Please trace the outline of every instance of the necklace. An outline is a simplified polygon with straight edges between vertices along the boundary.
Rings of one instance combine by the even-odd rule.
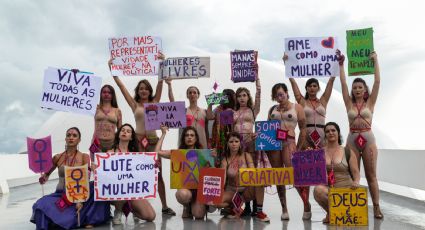
[[[197,124],[199,119],[199,107],[196,107],[195,112],[193,112],[193,111],[189,106],[189,110],[194,119],[194,123],[193,125],[195,128]]]
[[[64,153],[65,155],[65,161],[64,159],[65,166],[73,166],[75,165],[76,157],[78,151],[76,150],[75,149],[75,153],[74,153],[72,158],[70,162],[69,160],[69,156],[66,150]]]

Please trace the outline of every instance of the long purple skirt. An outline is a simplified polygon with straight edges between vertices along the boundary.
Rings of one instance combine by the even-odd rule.
[[[63,191],[61,190],[57,190],[53,193],[45,196],[39,199],[33,206],[33,213],[30,221],[36,224],[36,229],[49,229],[49,225],[54,224],[65,229],[79,228],[78,223],[75,203],[61,211],[54,203],[62,197]],[[110,219],[110,203],[108,202],[98,201],[94,202],[94,193],[93,182],[90,182],[90,197],[83,205],[83,207],[80,212],[80,223],[82,228],[86,225],[96,225],[104,223]]]

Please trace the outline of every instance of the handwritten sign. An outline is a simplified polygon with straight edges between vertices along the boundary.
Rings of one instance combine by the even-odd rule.
[[[129,153],[95,153],[95,160],[97,167],[95,170],[95,200],[136,200],[152,198],[156,198],[157,190],[157,167],[155,167],[156,153],[152,152],[133,152]]]
[[[34,173],[44,173],[49,171],[52,166],[52,152],[51,135],[43,138],[35,139],[27,137],[27,148],[29,167]]]
[[[161,38],[152,36],[136,36],[132,37],[125,37],[109,38],[109,45],[110,57],[114,59],[111,69],[112,75],[135,76],[158,75],[159,57],[159,53],[162,49],[162,43]]]
[[[76,166],[72,167],[66,166],[64,167],[65,175],[65,185],[66,195],[68,200],[74,203],[83,202],[87,201],[90,195],[89,181],[88,170],[88,164],[81,166]]]
[[[166,78],[177,79],[203,78],[210,78],[210,57],[177,57],[175,58],[169,58],[160,63],[160,68],[159,77],[162,79]]]
[[[164,125],[170,128],[184,128],[187,124],[186,115],[185,102],[172,102],[168,103],[144,103],[145,113],[145,124],[146,130],[159,130],[161,125]]]
[[[197,189],[199,180],[199,172],[201,168],[214,166],[214,159],[211,155],[211,150],[207,149],[193,149],[189,150],[185,149],[181,149],[179,150],[172,150],[170,162],[171,162],[170,182],[170,188],[175,189],[185,188],[188,189]]]
[[[213,204],[217,204],[222,203],[223,195],[224,191],[224,187],[225,169],[217,168],[203,168],[200,170],[197,196],[197,200],[201,203],[206,204],[212,202]]]
[[[318,185],[322,184],[327,185],[327,178],[326,165],[325,154],[323,148],[318,150],[311,150],[301,151],[295,152],[292,156],[292,165],[294,169],[294,186],[309,186]]]
[[[226,95],[222,93],[212,93],[214,94],[205,95],[206,100],[208,105],[213,104],[213,105],[218,104],[224,104],[229,102],[227,95]]]
[[[373,28],[365,28],[367,29],[350,30],[346,31],[347,46],[348,68],[348,75],[351,76],[374,74],[374,62],[369,57],[372,51],[374,51],[373,38]]]
[[[226,110],[219,113],[220,120],[220,124],[225,125],[229,125],[233,124],[234,120],[234,114],[233,110]]]
[[[100,86],[102,81],[100,77],[96,77],[89,73],[78,73],[68,70],[52,68],[48,68],[45,72],[42,96],[41,101],[41,107],[61,111],[72,112],[84,114],[88,114],[94,116],[99,99]]]
[[[294,184],[294,175],[292,167],[288,167],[284,168],[240,168],[239,171],[239,186],[259,186],[280,185],[285,185]]]
[[[255,132],[258,133],[257,137],[255,141],[255,150],[267,151],[268,150],[282,150],[281,141],[276,139],[276,135],[277,131],[280,127],[280,121],[278,120],[272,120],[270,121],[256,121],[255,124]]]
[[[306,37],[304,38],[285,38],[285,51],[288,56],[288,59],[285,63],[285,73],[288,78],[297,78],[324,77],[339,76],[339,67],[336,55],[336,51],[338,47],[336,37]]]
[[[329,209],[330,224],[334,225],[353,226],[368,226],[368,206],[367,189],[364,187],[360,187],[354,190],[350,188],[330,188],[328,193]]]
[[[257,60],[258,52],[252,50],[250,51],[238,51],[230,52],[231,64],[231,80],[236,83],[237,82],[253,82],[257,79],[258,75],[258,67]]]

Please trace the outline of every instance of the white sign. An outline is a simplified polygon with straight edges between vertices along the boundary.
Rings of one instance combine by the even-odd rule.
[[[158,60],[159,53],[162,49],[162,42],[160,37],[148,36],[136,36],[134,37],[126,37],[110,38],[109,43],[110,57],[114,59],[113,63],[111,67],[111,71],[114,76],[135,76],[158,75],[159,58]]]
[[[156,198],[157,190],[157,167],[155,167],[156,153],[154,152],[140,152],[136,153],[95,153],[95,163],[97,167],[95,170],[95,200],[99,201],[108,200],[136,200],[141,199]]]
[[[164,62],[160,63],[160,71],[159,76],[161,79],[169,77],[169,78],[174,79],[200,78],[210,78],[210,57],[176,57],[174,58],[167,58]]]
[[[77,113],[94,115],[96,111],[96,107],[99,101],[100,90],[102,79],[90,73],[79,72],[75,72],[68,70],[52,68],[48,68],[45,72],[44,77],[43,89],[41,101],[41,107],[61,111],[73,112]]]
[[[338,47],[336,37],[304,37],[299,38],[285,38],[285,52],[288,56],[288,59],[285,63],[285,75],[290,78],[300,78],[323,77],[339,76],[339,65],[337,60],[336,51]]]

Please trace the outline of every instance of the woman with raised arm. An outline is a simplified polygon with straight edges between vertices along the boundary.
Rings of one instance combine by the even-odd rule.
[[[128,205],[129,208],[126,210],[130,209],[135,217],[150,222],[154,220],[156,216],[155,211],[147,199],[143,199],[141,200],[119,201],[114,201],[115,209],[114,213],[113,224],[116,225],[121,224],[121,219],[124,207],[124,206]],[[108,152],[120,152],[124,153],[129,152],[139,152],[139,145],[135,131],[133,127],[129,124],[125,124],[120,127],[116,133],[113,146]],[[137,221],[139,219],[134,219]]]
[[[90,228],[94,225],[102,224],[110,219],[110,211],[109,202],[94,202],[93,183],[90,183],[90,197],[86,202],[73,204],[66,198],[65,189],[65,166],[81,166],[86,165],[90,168],[90,158],[88,154],[83,153],[78,150],[78,145],[81,140],[81,133],[77,127],[72,127],[67,130],[65,139],[66,147],[64,152],[56,155],[52,158],[53,166],[47,173],[42,174],[39,180],[40,184],[46,183],[51,173],[58,167],[59,180],[54,193],[41,197],[33,206],[33,213],[30,221],[36,224],[36,229],[48,229],[60,227],[66,229],[78,228],[77,212],[79,212],[80,220],[81,225]]]
[[[138,82],[137,86],[134,90],[134,97],[132,97],[125,86],[122,82],[117,76],[113,76],[116,83],[120,89],[125,99],[133,112],[136,124],[136,128],[135,130],[139,143],[139,147],[140,151],[145,151],[150,152],[154,151],[155,146],[158,140],[158,137],[155,130],[146,130],[145,125],[145,113],[144,104],[149,103],[158,103],[160,100],[162,92],[163,80],[159,80],[156,89],[155,95],[153,95],[153,89],[151,85],[148,80],[144,79]],[[167,206],[165,188],[164,181],[162,175],[161,168],[158,174],[158,192],[161,200],[162,206],[162,213],[169,215],[177,215],[172,209]],[[111,58],[108,63],[111,71],[112,60]],[[164,59],[162,53],[160,59]],[[171,82],[167,80],[167,84],[171,84]]]
[[[96,151],[102,152],[106,152],[107,150],[111,149],[113,144],[116,131],[122,124],[122,115],[121,111],[118,107],[116,96],[114,88],[110,85],[104,85],[101,89],[100,102],[96,109],[96,112],[94,117],[95,123],[95,127],[94,131],[93,142],[97,145],[98,149]],[[90,157],[93,159],[93,156]]]
[[[264,192],[261,194],[256,191],[256,187],[251,186],[246,188],[239,186],[239,168],[255,168],[252,156],[248,153],[244,151],[241,142],[241,135],[236,132],[232,132],[228,135],[225,154],[224,158],[221,163],[221,168],[226,169],[225,186],[225,191],[223,195],[223,202],[216,207],[223,208],[229,208],[227,212],[226,217],[231,218],[236,218],[231,207],[232,203],[232,199],[237,192],[242,196],[244,200],[248,202],[255,199],[257,202],[257,209],[255,213],[255,218],[260,221],[264,222],[268,222],[270,221],[266,214],[262,210],[264,198]]]
[[[360,167],[360,161],[362,158],[365,169],[365,173],[369,188],[373,204],[374,217],[381,220],[383,216],[379,206],[379,191],[378,182],[376,176],[377,158],[378,152],[375,138],[372,129],[372,120],[374,108],[377,100],[380,82],[380,71],[376,52],[372,52],[370,56],[374,63],[375,70],[373,87],[371,92],[369,92],[369,88],[364,80],[360,78],[355,78],[352,84],[351,94],[351,98],[349,94],[344,68],[344,63],[345,57],[338,51],[338,57],[340,68],[340,78],[343,98],[348,116],[350,131],[347,140],[347,146],[353,150],[357,157],[359,169]]]
[[[280,120],[280,129],[281,129],[287,132],[287,137],[285,141],[282,141],[282,150],[278,151],[269,151],[268,154],[272,167],[276,168],[285,167],[291,167],[292,163],[291,162],[292,154],[296,151],[305,149],[306,143],[305,113],[301,105],[290,102],[289,100],[288,87],[283,83],[278,83],[273,86],[272,91],[272,100],[273,100],[279,103],[271,107],[268,114],[268,120]],[[309,195],[305,188],[306,187],[297,187],[297,190],[304,204],[304,208],[303,219],[306,220],[311,219],[311,206],[308,200]],[[281,204],[282,208],[281,220],[289,220],[289,216],[287,207],[285,186],[276,186]],[[295,141],[295,129],[298,124],[299,130],[298,142]]]
[[[196,190],[186,189],[178,189],[175,195],[178,202],[183,205],[183,209],[182,218],[187,218],[191,219],[195,216],[195,219],[203,219],[206,213],[206,205],[203,204],[197,201],[196,196]],[[202,149],[203,147],[200,142],[198,133],[195,128],[191,126],[187,126],[187,127],[183,129],[180,139],[179,149]],[[162,134],[156,146],[155,151],[160,157],[169,158],[171,157],[171,150],[162,150],[162,144],[165,138],[166,133],[168,129],[166,126],[161,126],[161,130]]]
[[[316,186],[314,190],[314,197],[318,204],[327,212],[326,216],[323,220],[323,223],[329,223],[329,218],[328,195],[329,187],[342,188],[346,188],[350,187],[354,189],[360,186],[359,185],[360,175],[356,156],[349,148],[345,148],[342,146],[342,138],[340,132],[340,127],[334,122],[328,122],[325,126],[325,139],[327,144],[324,148],[325,154],[327,172],[328,176],[333,175],[334,180],[328,180],[328,186],[322,185]]]

